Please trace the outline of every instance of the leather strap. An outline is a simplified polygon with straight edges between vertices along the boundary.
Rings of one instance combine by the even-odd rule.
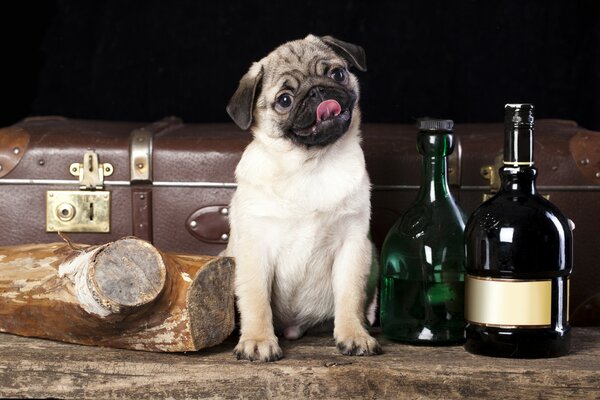
[[[179,118],[173,117],[169,117],[134,130],[130,133],[130,179],[132,184],[139,182],[152,182],[152,156],[153,146],[152,144],[154,135],[182,126],[183,122]]]
[[[586,178],[590,185],[600,185],[600,137],[588,131],[579,131],[569,140],[569,149],[571,154],[578,169],[582,176]]]
[[[454,145],[454,150],[448,158],[448,180],[450,187],[458,189],[461,185],[461,171],[462,151],[462,147],[460,139],[456,134],[454,137],[455,142]]]
[[[214,205],[207,206],[197,210],[189,216],[186,222],[186,226],[189,233],[196,239],[206,243],[219,244],[227,244],[229,237],[229,223],[228,219],[229,209],[228,205]]]
[[[169,117],[146,126],[133,130],[130,136],[130,172],[132,204],[132,231],[134,236],[148,241],[152,243],[153,239],[152,206],[152,191],[151,184],[153,179],[152,174],[152,147],[153,135],[177,128],[183,124],[179,118]]]
[[[134,236],[148,241],[152,243],[153,241],[152,207],[152,191],[150,187],[138,188],[134,187],[132,190],[132,220],[133,224],[132,231]]]
[[[29,133],[23,129],[18,127],[8,127],[6,128],[0,129],[0,178],[4,177],[14,169],[23,157],[28,146],[30,138]]]

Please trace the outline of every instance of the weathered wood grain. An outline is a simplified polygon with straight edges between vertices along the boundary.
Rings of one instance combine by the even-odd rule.
[[[234,329],[233,260],[220,257],[192,256],[161,253],[147,242],[134,238],[125,238],[100,246],[75,246],[70,243],[41,244],[0,247],[0,331],[26,336],[47,338],[72,343],[151,351],[192,351],[221,343]]]
[[[470,355],[459,346],[447,347],[419,347],[393,343],[379,336],[386,353],[373,357],[349,357],[339,355],[329,334],[308,336],[294,342],[281,340],[285,358],[277,362],[266,364],[235,360],[232,353],[236,340],[235,334],[219,346],[192,353],[153,353],[80,346],[0,334],[0,396],[18,397],[93,398],[186,398],[263,399],[267,398],[368,399],[408,398],[413,399],[452,399],[456,398],[501,399],[600,399],[600,328],[575,328],[573,334],[573,350],[570,355],[556,359],[522,360],[492,358]]]

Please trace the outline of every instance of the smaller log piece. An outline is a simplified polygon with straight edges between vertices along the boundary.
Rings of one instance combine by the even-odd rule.
[[[67,276],[75,286],[75,294],[83,309],[92,314],[115,321],[121,320],[128,314],[134,313],[138,309],[156,299],[164,288],[166,275],[166,268],[159,252],[149,243],[137,239],[129,238],[100,246],[94,246],[80,252],[60,265],[58,273],[60,277]]]
[[[125,238],[103,245],[82,247],[64,243],[41,244],[0,247],[0,331],[26,336],[33,336],[81,344],[151,351],[177,352],[194,351],[221,343],[234,329],[233,262],[231,258],[167,254],[159,251],[149,243],[136,238]]]

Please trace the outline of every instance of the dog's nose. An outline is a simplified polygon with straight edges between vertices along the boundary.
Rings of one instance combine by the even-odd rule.
[[[323,96],[325,89],[324,87],[316,86],[312,88],[311,88],[309,92],[309,96],[312,98],[319,97],[317,98],[323,99]]]

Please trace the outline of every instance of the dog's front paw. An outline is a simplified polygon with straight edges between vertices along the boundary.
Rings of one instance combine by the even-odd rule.
[[[341,335],[336,335],[336,347],[343,355],[360,356],[370,356],[384,353],[377,340],[364,331],[354,335],[345,336]]]
[[[233,353],[238,360],[245,359],[252,361],[262,361],[267,362],[279,360],[283,357],[283,353],[278,344],[277,338],[274,338],[258,340],[250,338],[248,339],[241,338]]]

